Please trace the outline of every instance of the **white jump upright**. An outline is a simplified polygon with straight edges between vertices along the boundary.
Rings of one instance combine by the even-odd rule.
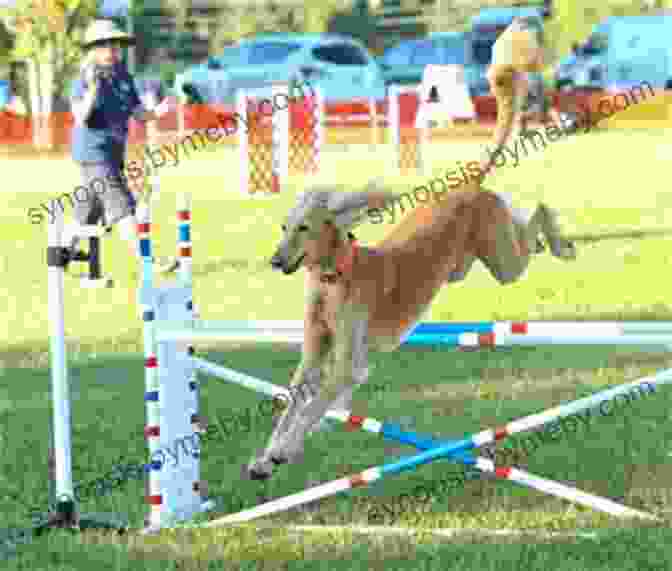
[[[36,533],[53,528],[89,529],[94,528],[113,529],[121,526],[84,516],[78,512],[74,490],[72,463],[72,431],[71,404],[65,336],[65,316],[64,273],[69,264],[75,262],[88,262],[89,272],[81,280],[82,287],[95,288],[107,288],[112,286],[112,280],[101,273],[100,238],[108,232],[103,226],[86,226],[71,224],[66,235],[62,210],[54,209],[54,219],[48,226],[47,264],[48,268],[48,304],[52,401],[53,443],[53,467],[55,498],[55,508],[46,521],[36,528]],[[72,237],[89,238],[89,252],[75,252],[71,250]]]
[[[50,328],[51,376],[52,386],[54,454],[55,458],[55,490],[58,508],[61,512],[74,511],[74,491],[72,469],[72,459],[70,393],[68,378],[67,358],[65,340],[64,303],[64,293],[63,224],[63,213],[55,208],[55,218],[48,228],[48,248],[47,253],[48,275],[48,304]]]
[[[147,422],[144,433],[147,440],[150,456],[148,466],[148,493],[149,515],[145,532],[152,532],[192,518],[196,514],[211,508],[213,504],[205,498],[206,487],[200,478],[200,457],[199,434],[200,430],[198,385],[195,378],[195,368],[190,356],[191,348],[185,340],[157,343],[155,326],[156,320],[177,319],[189,321],[194,319],[191,279],[191,216],[189,195],[184,195],[177,211],[178,233],[178,255],[181,262],[180,274],[176,282],[158,286],[153,283],[151,229],[151,217],[148,206],[143,205],[138,214],[138,233],[142,270],[142,279],[139,291],[139,300],[142,311],[145,364],[145,398]]]
[[[401,104],[401,96],[407,94],[419,94],[419,87],[414,87],[391,85],[388,94],[387,126],[396,155],[397,170],[401,173],[414,170],[417,174],[427,174],[426,152],[429,134],[429,125],[425,120],[417,128],[414,122],[408,123],[402,121]]]
[[[292,108],[296,99],[295,95],[290,96],[290,83],[273,83],[271,87],[271,99],[267,97],[268,89],[246,90],[239,90],[236,95],[236,111],[242,123],[238,131],[241,172],[240,188],[244,195],[256,197],[264,197],[278,193],[287,183],[290,172],[290,163],[295,154],[300,154],[296,149],[298,145],[292,145],[292,133],[296,131],[292,123]],[[303,95],[302,105],[310,109],[312,119],[310,129],[314,142],[309,150],[304,169],[308,174],[316,174],[319,170],[324,124],[324,104],[322,92],[319,88],[312,88],[313,96]],[[271,118],[270,141],[266,141],[264,121],[265,116]],[[259,185],[267,183],[268,190],[258,190]],[[270,156],[266,156],[266,143],[270,143]]]

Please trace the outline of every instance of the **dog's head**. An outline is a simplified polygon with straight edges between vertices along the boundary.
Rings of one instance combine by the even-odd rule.
[[[377,183],[370,183],[366,190],[361,192],[343,192],[331,187],[316,187],[309,191],[298,196],[296,204],[288,213],[282,226],[283,236],[270,262],[273,268],[281,270],[287,275],[295,273],[300,267],[306,257],[308,242],[318,242],[325,232],[330,231],[340,237],[346,234],[352,228],[364,220],[369,203],[371,188]]]

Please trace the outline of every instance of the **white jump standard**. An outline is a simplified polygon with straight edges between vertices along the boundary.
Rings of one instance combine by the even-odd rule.
[[[189,198],[183,195],[183,201],[178,210],[178,253],[181,262],[178,283],[155,286],[153,282],[153,266],[151,236],[151,219],[148,205],[144,205],[138,212],[138,228],[139,248],[142,266],[142,281],[139,290],[139,300],[142,310],[145,363],[145,395],[147,422],[144,433],[148,443],[150,461],[148,465],[148,490],[147,501],[150,511],[145,532],[152,532],[180,521],[188,520],[196,514],[212,508],[214,504],[205,498],[206,486],[200,479],[198,435],[201,430],[199,415],[198,387],[189,357],[191,347],[183,343],[156,343],[154,323],[158,319],[194,319],[191,283],[191,247]],[[192,450],[187,451],[183,443],[183,453],[174,466],[163,450],[173,450],[175,443],[192,441]]]
[[[47,265],[48,269],[48,300],[50,347],[50,360],[53,410],[53,440],[50,444],[54,451],[54,470],[56,505],[53,513],[48,514],[45,522],[33,529],[37,535],[52,528],[89,529],[116,529],[123,532],[125,526],[79,514],[75,501],[72,467],[72,428],[67,357],[65,335],[64,272],[71,262],[88,262],[89,273],[82,280],[82,286],[108,288],[113,282],[102,275],[100,260],[100,237],[108,233],[106,228],[99,226],[69,226],[69,236],[65,235],[63,212],[56,209],[54,221],[48,225]],[[89,238],[89,253],[72,251],[67,245],[71,244],[74,235],[80,238]]]

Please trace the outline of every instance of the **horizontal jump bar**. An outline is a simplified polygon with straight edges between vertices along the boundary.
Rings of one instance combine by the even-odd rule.
[[[464,347],[513,346],[558,345],[576,346],[581,345],[617,345],[672,346],[672,334],[606,335],[572,335],[568,334],[550,335],[519,335],[486,333],[482,334],[472,333],[450,334],[414,334],[407,339],[406,344],[411,346],[442,345]]]
[[[485,321],[481,322],[427,322],[418,324],[412,333],[461,333],[465,332],[484,333],[498,331],[516,334],[530,334],[536,332],[548,331],[552,332],[573,331],[591,332],[596,331],[610,331],[626,333],[657,333],[672,332],[672,321],[592,322],[568,321],[526,321],[522,322],[510,321]],[[257,331],[263,329],[288,330],[292,331],[303,330],[303,322],[299,320],[222,321],[214,320],[210,321],[197,321],[195,327],[206,330],[215,329],[245,331]],[[186,328],[192,325],[190,321],[169,321],[157,324],[164,328]]]
[[[526,346],[558,345],[575,346],[581,345],[656,346],[665,347],[672,346],[672,335],[634,335],[590,336],[570,335],[546,336],[506,335],[464,333],[460,334],[412,334],[403,344],[409,346],[425,346],[440,345],[458,347]],[[303,332],[269,330],[247,331],[204,329],[157,330],[156,336],[157,342],[182,341],[216,341],[265,343],[280,343],[301,344],[303,340]]]

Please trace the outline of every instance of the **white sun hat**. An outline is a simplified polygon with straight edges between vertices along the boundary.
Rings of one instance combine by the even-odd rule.
[[[88,27],[86,31],[83,43],[83,47],[87,48],[99,43],[115,40],[127,43],[135,43],[135,39],[120,28],[114,21],[110,20],[101,19],[99,20],[94,20]]]

